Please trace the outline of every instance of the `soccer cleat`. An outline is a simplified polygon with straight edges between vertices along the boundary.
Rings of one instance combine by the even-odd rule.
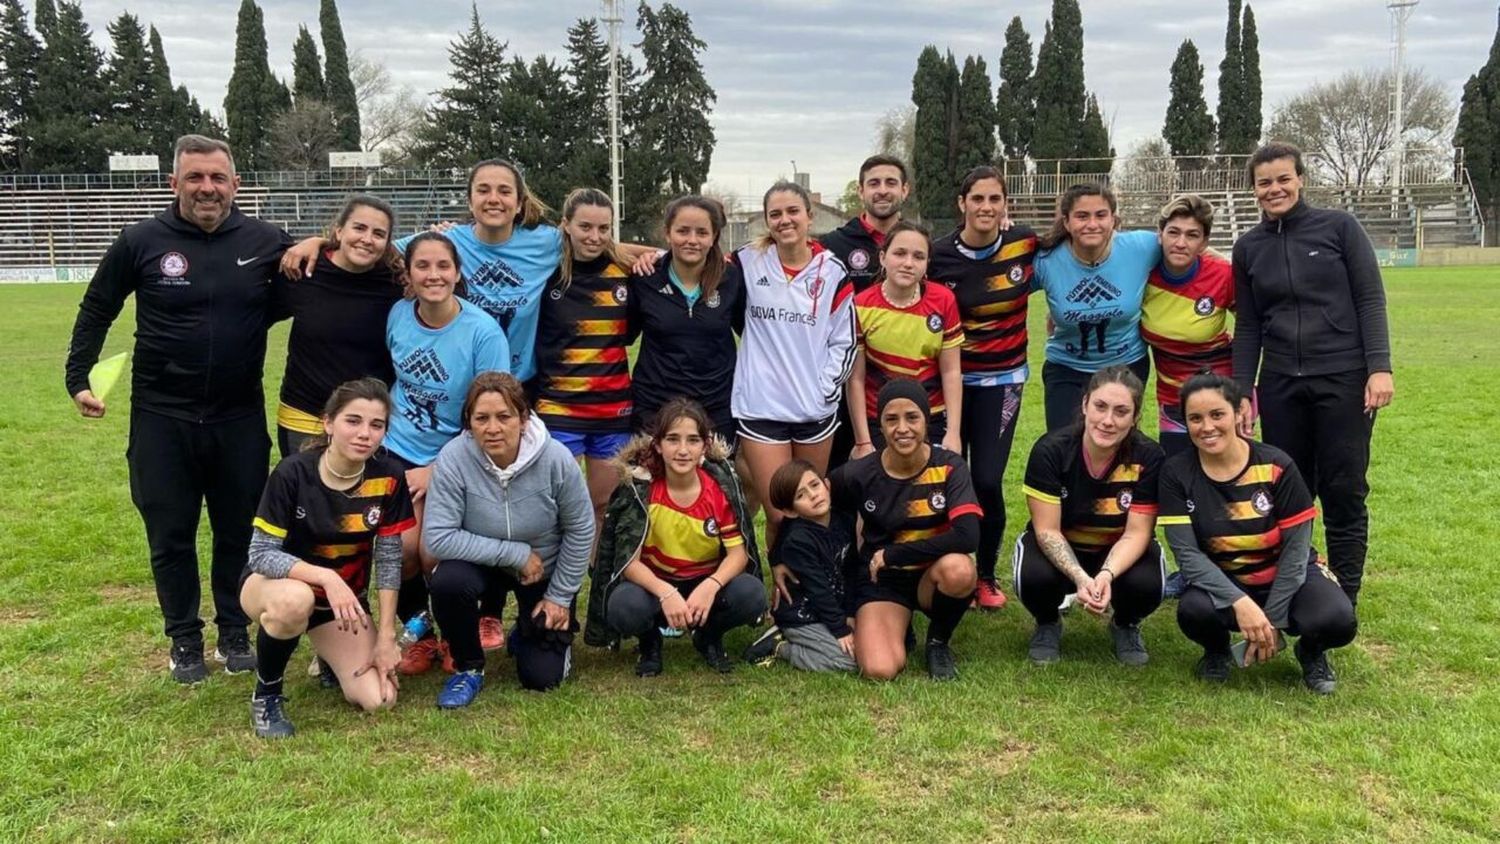
[[[401,675],[412,676],[423,674],[430,670],[439,659],[445,656],[438,640],[430,636],[419,640],[407,648],[403,654],[397,669]],[[451,662],[451,657],[446,658]]]
[[[745,662],[749,664],[763,667],[773,665],[778,655],[778,650],[785,640],[778,627],[772,626],[746,648],[742,657]]]
[[[721,636],[711,636],[701,631],[695,631],[692,636],[693,645],[708,666],[719,673],[730,673],[735,665],[725,652]]]
[[[209,673],[204,661],[202,640],[195,638],[184,638],[173,642],[169,657],[169,670],[173,679],[182,684],[194,684],[204,681]]]
[[[1115,654],[1120,663],[1130,666],[1144,666],[1149,660],[1149,655],[1143,641],[1138,625],[1121,626],[1111,622],[1110,629],[1113,638]]]
[[[336,673],[331,666],[320,658],[315,658],[314,663],[318,670],[319,687],[326,689],[341,689],[341,683]]]
[[[480,616],[478,627],[481,649],[487,652],[498,650],[505,646],[506,639],[500,618],[490,616]]]
[[[663,671],[663,662],[662,651],[663,641],[659,630],[653,630],[641,636],[638,641],[638,650],[639,654],[635,672],[640,678],[659,676]]]
[[[222,628],[220,633],[214,656],[215,660],[225,665],[225,672],[232,675],[250,672],[256,669],[256,657],[250,643],[247,631],[242,628]]]
[[[1163,599],[1176,599],[1180,597],[1185,590],[1187,585],[1186,578],[1180,570],[1172,573],[1167,577],[1164,584],[1163,595]]]
[[[295,732],[294,724],[286,717],[284,710],[285,697],[281,695],[251,696],[251,717],[254,730],[258,737],[277,739],[291,737]]]
[[[1031,662],[1038,665],[1046,665],[1055,663],[1060,660],[1060,643],[1062,631],[1062,624],[1058,621],[1045,624],[1038,624],[1030,640],[1028,651],[1028,656]]]
[[[993,579],[981,578],[978,583],[975,598],[976,606],[983,611],[997,611],[1003,608],[1007,602],[1006,596]]]
[[[948,643],[932,639],[928,639],[925,646],[925,656],[929,675],[933,680],[944,681],[957,679],[956,662]]]
[[[1195,666],[1195,674],[1204,681],[1215,683],[1223,683],[1228,681],[1232,662],[1230,654],[1226,651],[1206,651]]]
[[[453,709],[465,707],[471,704],[483,686],[483,670],[473,669],[454,673],[445,683],[437,697],[437,707],[445,709]]]
[[[1336,676],[1327,658],[1326,651],[1313,656],[1307,656],[1302,648],[1302,640],[1298,640],[1294,650],[1303,672],[1303,681],[1308,689],[1319,695],[1331,695],[1336,689]]]

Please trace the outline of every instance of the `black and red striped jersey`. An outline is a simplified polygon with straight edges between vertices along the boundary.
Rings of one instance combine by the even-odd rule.
[[[982,513],[968,468],[961,456],[940,447],[932,447],[927,465],[915,477],[895,478],[886,471],[879,451],[849,462],[831,472],[829,480],[834,510],[862,518],[860,558],[867,565],[876,550],[887,550],[887,562],[890,568],[921,570],[929,567],[935,560],[918,560],[907,566],[899,564],[890,549],[894,546],[917,543],[948,532],[954,520],[966,515],[981,517]]]
[[[1003,232],[996,244],[978,250],[961,242],[958,231],[934,240],[927,277],[945,285],[955,294],[964,324],[965,341],[961,355],[965,384],[983,387],[1025,382],[1029,374],[1027,362],[1027,312],[1037,240],[1035,233],[1022,225]]]
[[[1077,555],[1103,555],[1123,536],[1129,514],[1133,512],[1153,514],[1157,513],[1159,476],[1164,457],[1161,446],[1137,430],[1132,430],[1111,464],[1099,468],[1097,477],[1090,473],[1083,451],[1082,430],[1076,425],[1043,435],[1031,450],[1023,482],[1023,491],[1028,497],[1061,506],[1061,531]]]
[[[538,377],[535,410],[550,429],[581,433],[629,432],[632,402],[628,354],[630,342],[628,299],[631,291],[627,272],[606,255],[591,261],[575,261],[570,283],[563,287],[560,272],[555,272],[544,287],[536,350]]]

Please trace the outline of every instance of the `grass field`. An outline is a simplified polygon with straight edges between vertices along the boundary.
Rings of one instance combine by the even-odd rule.
[[[81,286],[0,286],[0,310],[11,314],[0,351],[5,387],[0,440],[0,840],[506,841],[1151,840],[1496,840],[1500,833],[1500,599],[1495,592],[1500,474],[1491,440],[1500,401],[1500,273],[1485,269],[1387,271],[1399,392],[1375,431],[1371,552],[1358,641],[1333,656],[1341,687],[1330,700],[1306,693],[1291,655],[1211,689],[1190,677],[1196,651],[1177,630],[1170,603],[1144,625],[1153,662],[1137,672],[1115,664],[1102,623],[1069,617],[1062,664],[1039,670],[1023,660],[1030,619],[1016,602],[995,616],[970,615],[955,638],[962,679],[934,685],[914,658],[909,674],[893,684],[743,667],[728,677],[708,673],[685,642],[669,642],[665,677],[637,681],[630,655],[580,649],[571,682],[547,696],[520,692],[503,657],[491,657],[489,686],[468,711],[436,710],[437,675],[407,681],[395,711],[361,716],[303,674],[305,645],[287,682],[298,737],[278,744],[255,739],[248,726],[249,678],[217,674],[196,689],[171,683],[141,527],[128,496],[125,464],[126,390],[113,397],[105,420],[80,420],[62,390],[62,362]],[[1011,535],[1024,525],[1019,487],[1027,449],[1041,431],[1040,383],[1031,384],[1007,484]],[[268,394],[274,396],[286,331],[273,333]],[[129,311],[112,334],[106,354],[129,347]]]

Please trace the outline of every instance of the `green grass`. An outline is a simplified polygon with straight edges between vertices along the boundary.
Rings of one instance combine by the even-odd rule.
[[[684,641],[668,643],[666,676],[638,682],[629,655],[579,649],[574,680],[547,696],[520,692],[506,662],[492,658],[489,689],[465,712],[435,710],[436,675],[408,681],[394,712],[359,715],[303,674],[305,646],[287,683],[299,736],[282,744],[257,741],[246,723],[250,679],[219,674],[192,690],[170,682],[140,522],[129,501],[124,456],[128,407],[124,388],[103,421],[80,420],[62,390],[62,361],[81,286],[0,286],[7,326],[0,361],[6,384],[0,439],[0,840],[661,840],[665,841],[988,840],[1493,840],[1500,835],[1500,603],[1493,590],[1500,483],[1493,443],[1500,343],[1500,277],[1489,268],[1388,271],[1398,396],[1377,427],[1372,475],[1372,545],[1359,640],[1334,656],[1341,688],[1331,700],[1304,692],[1290,656],[1207,689],[1189,676],[1196,653],[1176,628],[1170,603],[1145,624],[1153,662],[1138,672],[1114,664],[1102,624],[1071,616],[1061,665],[1039,670],[1023,662],[1029,619],[1016,603],[994,616],[969,615],[954,641],[963,677],[956,684],[931,684],[915,659],[907,676],[891,684],[744,667],[726,678],[706,672]],[[1041,431],[1040,384],[1031,384],[1007,484],[1012,535],[1021,527],[1019,484],[1027,448]],[[128,348],[130,311],[113,332],[105,353]],[[268,367],[273,387],[281,369],[279,350]]]

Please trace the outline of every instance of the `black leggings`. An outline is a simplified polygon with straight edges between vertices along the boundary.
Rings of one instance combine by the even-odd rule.
[[[1076,585],[1046,557],[1029,529],[1016,540],[1014,563],[1016,591],[1026,609],[1042,624],[1056,622],[1059,617],[1059,607],[1064,597],[1077,591]],[[1111,584],[1115,623],[1124,626],[1135,625],[1149,615],[1162,603],[1165,577],[1164,554],[1154,538],[1147,546],[1140,559]],[[1097,575],[1103,564],[1106,554],[1078,555],[1080,566],[1091,576]]]
[[[767,607],[765,586],[754,574],[742,573],[734,578],[718,592],[703,629],[704,634],[712,638],[719,637],[734,627],[751,625],[757,622]],[[666,624],[660,603],[654,596],[635,583],[622,581],[611,590],[607,602],[608,625],[623,638],[638,637]],[[706,578],[671,583],[685,597]]]
[[[1357,623],[1353,607],[1337,583],[1320,566],[1309,566],[1305,581],[1291,601],[1287,634],[1300,637],[1304,654],[1309,657],[1349,644],[1357,633]],[[1207,591],[1189,586],[1179,599],[1177,621],[1184,634],[1209,652],[1224,653],[1230,649],[1230,632],[1239,630],[1233,607],[1215,608]],[[1269,587],[1246,592],[1261,607],[1269,595]]]
[[[1006,524],[1006,512],[1003,483],[1021,407],[1023,383],[988,387],[964,386],[961,433],[977,496],[983,511],[980,522],[980,537],[976,562],[979,578],[993,581]]]
[[[556,687],[567,677],[571,663],[571,643],[578,623],[572,618],[573,606],[569,605],[570,625],[565,631],[545,630],[531,616],[546,593],[551,578],[523,586],[510,570],[458,560],[444,560],[437,565],[429,581],[434,617],[450,646],[455,666],[459,671],[484,669],[485,661],[478,630],[481,599],[496,598],[501,607],[507,592],[516,594],[519,611],[518,625],[508,639],[508,648],[515,660],[518,678],[523,688],[541,691]]]
[[[1317,496],[1322,506],[1328,549],[1329,564],[1351,602],[1356,600],[1362,581],[1368,541],[1367,479],[1373,419],[1363,411],[1364,370],[1327,375],[1298,377],[1263,371],[1258,388],[1259,409],[1265,442],[1285,451],[1294,460],[1309,489]]]
[[[1068,426],[1080,418],[1084,391],[1095,372],[1078,370],[1047,360],[1043,366],[1042,377],[1044,388],[1045,417],[1048,433]],[[1150,373],[1150,362],[1148,355],[1126,365],[1145,385]]]

